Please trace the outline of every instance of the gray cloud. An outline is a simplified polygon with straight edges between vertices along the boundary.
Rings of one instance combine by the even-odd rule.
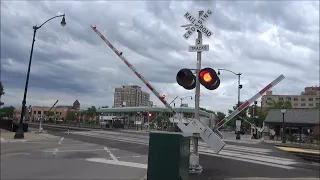
[[[202,67],[224,68],[243,73],[241,79],[244,87],[241,91],[241,100],[249,98],[268,83],[281,74],[285,75],[286,79],[273,90],[279,93],[293,94],[301,92],[305,86],[314,85],[319,82],[319,31],[318,2],[280,2],[258,1],[254,2],[224,1],[189,1],[185,2],[165,1],[88,2],[72,1],[57,2],[43,1],[15,1],[11,2],[1,1],[1,72],[7,94],[4,98],[8,103],[20,105],[30,51],[33,30],[32,26],[43,22],[54,15],[65,13],[67,24],[64,28],[60,26],[60,19],[54,19],[37,31],[30,81],[30,94],[28,98],[31,104],[47,104],[58,98],[63,98],[65,102],[80,98],[84,105],[111,105],[113,101],[112,89],[125,84],[138,84],[148,91],[146,87],[131,71],[103,42],[91,29],[89,25],[96,24],[99,30],[113,43],[147,80],[168,97],[172,99],[177,95],[184,96],[190,95],[194,91],[187,91],[178,86],[175,81],[176,74],[182,67],[194,68],[196,64],[196,53],[188,52],[188,46],[194,44],[195,34],[189,40],[185,40],[182,36],[185,31],[180,26],[189,22],[182,15],[187,11],[197,17],[197,10],[210,8],[214,13],[205,25],[215,34],[208,40],[205,36],[203,44],[210,44],[211,51],[203,53]],[[209,91],[202,87],[201,105],[212,109],[225,111],[237,102],[237,77],[230,72],[221,72],[221,87],[215,91]],[[48,99],[39,98],[40,94]],[[159,103],[153,95],[152,99]],[[293,8],[296,12],[292,13]]]

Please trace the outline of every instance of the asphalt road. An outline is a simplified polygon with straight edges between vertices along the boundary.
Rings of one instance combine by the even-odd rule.
[[[307,177],[319,178],[319,166],[316,166],[297,157],[289,153],[280,150],[268,144],[265,144],[256,140],[251,140],[249,135],[242,136],[241,140],[235,140],[234,135],[225,131],[224,135],[227,145],[220,153],[220,155],[213,154],[207,146],[202,141],[199,148],[200,156],[200,163],[203,167],[204,170],[201,175],[192,175],[190,179],[198,180],[203,179],[218,179],[235,178],[244,177],[242,178],[257,177],[284,178],[309,178]],[[65,135],[60,132],[54,132],[54,134],[62,136],[80,141],[102,145],[111,148],[116,148],[128,152],[140,155],[145,158],[136,158],[132,161],[139,163],[147,163],[148,145],[148,133],[118,132],[94,131],[90,132],[73,132],[69,135]]]
[[[69,134],[59,131],[49,131],[49,133],[55,135],[55,138],[42,139],[24,142],[15,142],[1,143],[1,179],[107,179],[139,179],[145,175],[147,170],[148,150],[148,133],[142,132],[135,132],[95,131],[73,131]],[[212,152],[204,142],[199,142],[200,162],[204,169],[201,175],[190,175],[190,180],[243,178],[247,179],[253,176],[255,180],[259,177],[282,178],[295,178],[299,177],[306,180],[308,177],[319,178],[319,166],[315,166],[293,155],[275,148],[271,145],[262,143],[256,140],[250,140],[248,135],[243,136],[240,141],[235,139],[232,133],[224,132],[225,141],[227,144],[223,150],[217,155]]]

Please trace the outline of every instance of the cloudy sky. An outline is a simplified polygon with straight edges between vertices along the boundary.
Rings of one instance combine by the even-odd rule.
[[[267,84],[283,73],[286,78],[272,90],[277,94],[300,94],[306,86],[319,85],[319,1],[294,1],[290,2],[280,1],[249,1],[245,2],[221,1],[216,2],[212,1],[122,1],[57,1],[53,2],[45,1],[1,1],[1,77],[6,93],[2,98],[6,105],[21,106],[33,32],[32,26],[41,24],[52,16],[65,13],[67,25],[62,27],[59,19],[52,20],[37,31],[32,64],[27,101],[27,105],[51,105],[58,99],[60,105],[71,105],[76,98],[80,101],[82,109],[92,105],[98,106],[113,105],[113,89],[122,85],[136,84],[151,93],[147,88],[133,73],[103,42],[90,28],[90,24],[95,24],[100,31],[113,43],[147,80],[170,101],[176,96],[182,97],[194,95],[194,91],[185,90],[176,83],[176,73],[182,68],[196,68],[196,53],[188,52],[188,46],[193,44],[196,38],[195,34],[186,41],[183,37],[185,30],[179,26],[189,23],[183,16],[187,11],[197,17],[198,10],[205,10],[210,9],[214,14],[206,21],[206,25],[213,33],[210,39],[204,37],[203,44],[210,44],[210,51],[203,53],[202,67],[223,68],[242,73],[241,80],[243,87],[241,91],[241,100],[245,100],[251,97]],[[237,76],[223,70],[220,75],[221,85],[216,91],[210,91],[201,86],[201,106],[214,110],[227,111],[237,102]],[[151,94],[151,98],[157,105],[162,106],[155,96]],[[194,101],[187,99],[183,101],[194,107]],[[179,99],[175,104],[181,104]]]

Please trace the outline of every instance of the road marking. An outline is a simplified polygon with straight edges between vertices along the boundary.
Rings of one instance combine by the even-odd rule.
[[[121,157],[116,157],[117,159],[130,158],[139,158],[143,156],[123,156]]]
[[[120,161],[113,160],[109,160],[102,158],[90,158],[86,159],[87,161],[94,162],[109,164],[122,166],[133,167],[143,169],[147,169],[147,164],[143,164],[130,162]]]
[[[114,161],[118,161],[118,160],[110,150],[106,147],[104,147],[104,150],[106,150],[110,156]]]
[[[1,142],[6,142],[2,137],[1,138]]]
[[[31,153],[17,152],[15,153],[0,154],[2,155],[0,156],[9,156],[22,155],[27,155]]]
[[[59,153],[68,152],[79,152],[94,151],[105,151],[105,149],[90,149],[86,150],[60,150]],[[49,153],[56,152],[50,149],[49,150],[45,150],[41,152],[45,152]],[[111,150],[118,150],[116,149],[108,149]]]
[[[59,140],[58,144],[61,144],[64,139],[64,137],[63,137]]]
[[[53,155],[57,155],[58,151],[58,149],[55,149],[55,151],[53,151]]]
[[[199,152],[199,154],[204,154],[206,155],[219,157],[229,159],[242,161],[247,162],[259,164],[263,165],[276,167],[280,168],[289,169],[295,169],[295,167],[288,166],[284,165],[280,165],[272,163],[270,163],[254,160],[245,159],[240,157],[223,156],[215,154],[207,153],[203,152]]]
[[[298,152],[309,153],[316,154],[320,154],[319,150],[308,149],[304,149],[291,147],[284,147],[276,146],[276,148],[286,151],[293,152]]]

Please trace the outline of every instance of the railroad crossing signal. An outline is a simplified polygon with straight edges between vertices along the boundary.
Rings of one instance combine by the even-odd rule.
[[[205,68],[201,70],[199,74],[199,80],[201,84],[209,90],[214,90],[218,88],[220,84],[220,80],[215,71],[211,68]]]
[[[188,90],[191,90],[195,88],[196,86],[196,78],[195,76],[190,69],[183,68],[185,69],[181,69],[177,74],[176,79],[178,84]]]
[[[201,84],[209,90],[214,90],[218,88],[220,84],[220,80],[215,71],[211,68],[203,68],[199,73],[199,79],[198,79]],[[196,86],[196,77],[192,72],[190,69],[183,68],[185,69],[181,69],[177,74],[176,79],[178,84],[188,90],[191,90],[195,88]]]

